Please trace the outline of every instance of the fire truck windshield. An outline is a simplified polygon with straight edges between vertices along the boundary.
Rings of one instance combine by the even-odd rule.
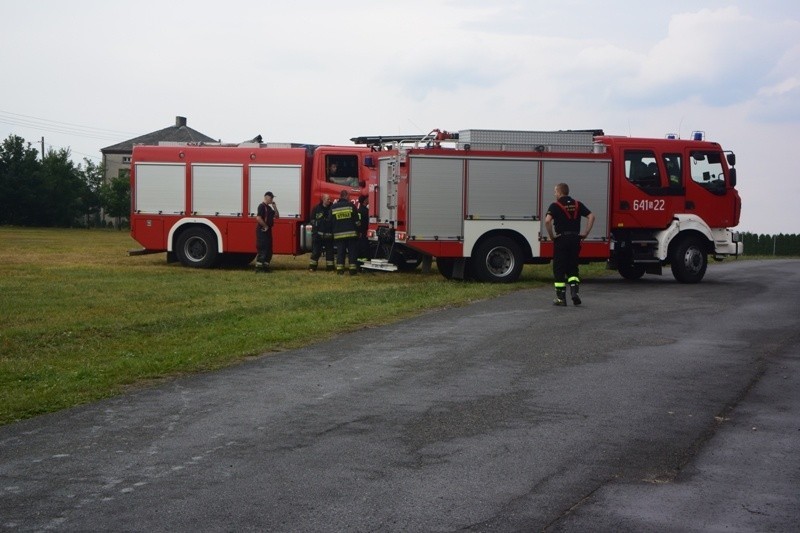
[[[691,153],[691,174],[692,180],[714,194],[724,195],[726,191],[725,182],[725,176],[722,164],[722,154],[718,152],[702,152],[696,151]]]

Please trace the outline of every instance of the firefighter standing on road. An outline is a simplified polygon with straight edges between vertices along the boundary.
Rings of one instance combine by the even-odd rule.
[[[334,251],[331,214],[331,203],[330,195],[326,194],[322,194],[320,203],[311,211],[312,241],[312,250],[309,265],[309,271],[316,271],[318,267],[318,262],[323,252],[325,252],[326,270],[330,271],[334,270]]]
[[[566,284],[570,287],[571,297],[574,305],[581,305],[581,300],[578,294],[580,281],[579,276],[579,263],[580,241],[589,235],[595,220],[595,215],[584,205],[569,196],[569,186],[565,183],[558,183],[554,190],[556,201],[549,206],[545,218],[545,225],[549,238],[554,242],[553,272],[556,297],[553,303],[558,306],[566,306]],[[581,217],[587,217],[587,225],[585,231],[581,233]]]
[[[279,216],[278,210],[274,200],[274,194],[269,191],[265,193],[263,201],[259,204],[257,212],[256,241],[257,254],[256,258],[255,267],[256,272],[269,272],[269,265],[273,254],[272,229],[275,217]]]
[[[347,254],[349,262],[349,271],[351,276],[357,274],[358,267],[356,258],[357,231],[360,224],[355,206],[348,200],[349,194],[346,190],[342,190],[340,194],[340,199],[331,207],[331,214],[333,229],[333,237],[337,247],[337,257],[336,268],[337,274],[343,275],[345,266],[345,254]]]

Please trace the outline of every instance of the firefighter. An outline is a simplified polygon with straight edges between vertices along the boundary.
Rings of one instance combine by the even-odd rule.
[[[256,241],[257,254],[256,258],[255,267],[255,272],[269,272],[269,266],[273,254],[272,237],[272,229],[275,217],[279,216],[277,206],[274,201],[274,197],[273,192],[269,191],[264,194],[263,202],[259,204],[257,212]]]
[[[558,306],[566,306],[566,286],[569,285],[572,300],[574,305],[581,305],[581,300],[578,294],[580,282],[578,265],[581,240],[586,238],[590,232],[595,220],[595,215],[583,204],[569,196],[569,186],[565,183],[560,183],[555,186],[554,192],[556,199],[548,208],[545,218],[545,225],[549,238],[554,244],[553,269],[556,296],[553,303]],[[581,217],[587,217],[587,223],[585,231],[581,232]]]
[[[331,213],[333,237],[337,248],[336,270],[338,275],[343,275],[345,268],[345,253],[348,258],[350,275],[356,275],[358,267],[356,257],[357,232],[360,224],[355,206],[349,200],[349,194],[347,190],[342,190],[338,201],[332,205]]]
[[[312,241],[312,250],[308,269],[311,271],[316,271],[318,267],[318,262],[324,250],[325,256],[325,262],[326,270],[330,271],[334,270],[334,250],[331,215],[331,203],[330,195],[326,194],[322,194],[320,203],[311,211]]]
[[[360,225],[358,232],[357,254],[359,267],[365,262],[369,261],[370,251],[369,241],[367,236],[369,217],[369,199],[368,195],[361,195],[359,198],[359,203],[358,212]]]

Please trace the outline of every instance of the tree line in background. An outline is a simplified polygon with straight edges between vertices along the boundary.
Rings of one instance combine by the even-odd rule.
[[[20,137],[11,135],[0,144],[0,225],[47,227],[94,227],[110,225],[103,216],[114,218],[114,225],[119,228],[126,224],[130,208],[130,183],[126,177],[118,177],[106,182],[103,167],[84,158],[84,165],[74,165],[68,149],[50,150],[40,160],[38,151]],[[800,235],[790,234],[769,235],[744,232],[743,236],[745,255],[784,256],[800,256]]]
[[[782,256],[800,256],[800,235],[794,234],[784,234],[772,235],[748,233],[742,233],[743,242],[745,255]]]
[[[130,183],[125,177],[104,181],[104,167],[84,158],[84,165],[72,163],[68,149],[50,150],[40,158],[38,151],[22,138],[12,134],[0,144],[0,225],[9,225],[47,227],[103,227],[113,224],[104,217],[111,217],[118,228],[125,224],[130,210]]]

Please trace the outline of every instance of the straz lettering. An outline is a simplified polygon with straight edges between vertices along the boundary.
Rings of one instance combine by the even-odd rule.
[[[633,200],[633,211],[665,211],[665,200],[661,199],[653,200],[644,199],[642,200]]]

